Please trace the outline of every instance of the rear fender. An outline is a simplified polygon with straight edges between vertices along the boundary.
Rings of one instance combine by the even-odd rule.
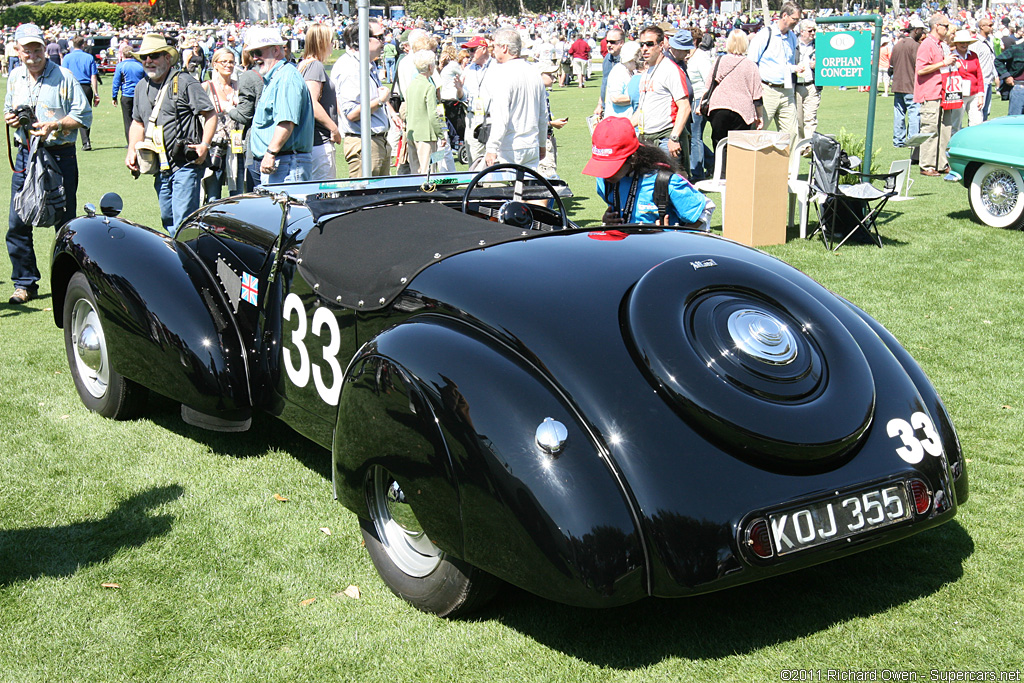
[[[940,436],[954,485],[957,503],[962,504],[967,501],[969,494],[969,483],[965,460],[963,456],[959,439],[947,410],[937,391],[920,366],[888,330],[865,312],[853,304],[846,302],[852,310],[858,314],[878,336],[900,364],[917,389]]]
[[[148,228],[122,220],[89,217],[72,220],[57,235],[52,258],[52,286],[55,323],[62,327],[64,298],[70,277],[79,270],[87,275],[97,303],[113,369],[127,378],[202,413],[228,419],[248,418],[251,406],[245,350],[221,286],[187,246]]]
[[[606,450],[557,386],[521,354],[464,323],[436,316],[421,316],[387,330],[363,348],[351,365],[342,394],[334,454],[335,480],[339,500],[360,515],[366,517],[365,480],[371,465],[384,465],[398,480],[421,525],[437,546],[502,579],[536,594],[571,604],[595,606],[627,603],[647,595],[645,550],[629,494],[610,465]],[[536,441],[537,428],[549,416],[566,426],[567,436],[562,450],[551,456]]]

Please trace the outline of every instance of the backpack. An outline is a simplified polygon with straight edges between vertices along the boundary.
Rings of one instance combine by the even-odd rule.
[[[49,227],[55,225],[57,214],[65,208],[66,199],[61,171],[53,157],[40,142],[39,137],[33,137],[30,143],[29,159],[24,170],[25,180],[23,187],[12,199],[12,206],[19,218],[26,223],[35,227]]]
[[[669,193],[669,184],[671,179],[674,174],[670,169],[664,168],[659,168],[655,182],[653,194],[653,200],[658,209],[658,214],[657,225],[663,224],[668,215],[668,209],[670,204]]]

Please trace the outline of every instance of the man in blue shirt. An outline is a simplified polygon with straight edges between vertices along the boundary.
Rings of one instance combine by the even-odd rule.
[[[132,120],[132,113],[136,86],[145,76],[144,68],[140,61],[132,55],[130,45],[126,40],[118,50],[122,57],[115,69],[112,84],[112,94],[113,104],[117,107],[119,91],[121,96],[121,107],[126,143],[129,139],[129,133]]]
[[[286,61],[285,42],[277,28],[250,28],[246,36],[246,45],[266,84],[256,106],[251,131],[250,143],[254,160],[263,184],[311,180],[312,176],[312,154],[314,123],[312,100],[304,80],[296,67]]]
[[[803,16],[800,7],[791,0],[782,5],[778,21],[763,28],[750,40],[747,56],[758,65],[763,86],[763,101],[765,113],[765,125],[774,120],[778,131],[789,134],[792,149],[796,134],[795,74],[802,71],[803,67],[798,65],[798,37],[794,29]]]
[[[16,172],[12,175],[8,230],[6,240],[12,267],[12,280],[16,289],[8,301],[13,304],[23,304],[36,297],[40,274],[37,267],[33,245],[33,226],[25,222],[16,212],[14,198],[23,187],[29,159],[30,137],[37,139],[53,157],[60,171],[65,195],[65,205],[57,214],[54,226],[58,228],[74,217],[77,198],[78,172],[75,142],[77,130],[87,128],[92,123],[92,110],[90,104],[71,73],[47,59],[42,31],[34,24],[22,24],[15,32],[16,49],[21,65],[10,72],[4,104],[4,118],[7,126],[17,129],[15,136],[19,147],[15,163]],[[32,109],[36,122],[29,127],[23,127],[14,110],[25,105]]]
[[[79,35],[72,40],[73,49],[63,59],[62,66],[71,72],[80,85],[87,99],[92,106],[99,106],[98,71],[95,58],[81,48],[85,45],[85,36]],[[88,127],[82,129],[82,147],[84,151],[91,151],[90,131]]]

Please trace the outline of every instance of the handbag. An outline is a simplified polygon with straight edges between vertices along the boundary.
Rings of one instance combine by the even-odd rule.
[[[716,76],[721,60],[720,56],[716,61],[712,71],[711,82],[702,96],[698,108],[698,113],[705,118],[708,117],[710,109],[710,99],[717,85]]]
[[[711,82],[700,101],[698,111],[701,116],[708,117],[710,112],[710,101],[713,93],[721,81],[724,81],[739,65],[739,61],[729,72],[724,75],[720,81],[716,79],[718,68],[722,57],[718,57],[714,66],[711,78]]]
[[[146,127],[144,139],[136,143],[135,148],[137,156],[137,162],[140,174],[155,175],[161,170],[160,148],[153,142],[153,130],[159,111],[163,104],[170,81],[167,81],[161,89],[155,102]]]

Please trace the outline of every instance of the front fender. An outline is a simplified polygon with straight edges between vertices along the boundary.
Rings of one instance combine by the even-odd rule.
[[[387,330],[366,346],[353,362],[342,393],[334,456],[338,499],[362,516],[367,516],[364,481],[370,465],[383,465],[398,479],[422,527],[439,547],[506,581],[541,596],[581,606],[607,606],[634,601],[647,595],[645,550],[630,497],[612,467],[605,448],[558,387],[519,353],[464,323],[439,316],[421,316]],[[552,457],[536,444],[536,429],[547,416],[564,424],[569,434],[563,449]]]
[[[247,418],[251,407],[247,363],[239,334],[220,285],[186,245],[145,227],[117,219],[85,217],[71,221],[58,232],[52,256],[52,285],[55,322],[60,327],[63,323],[64,296],[71,276],[79,270],[85,273],[92,287],[104,329],[112,369],[129,379],[200,412],[230,419]]]

